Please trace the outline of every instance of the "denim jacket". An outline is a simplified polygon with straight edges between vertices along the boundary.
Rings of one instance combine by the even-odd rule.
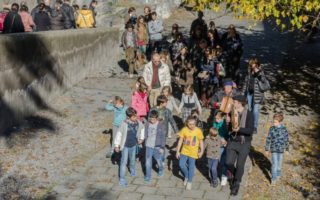
[[[283,153],[285,149],[287,152],[289,149],[289,145],[288,132],[285,126],[284,125],[280,125],[279,127],[272,126],[269,131],[269,132],[268,136],[266,140],[265,149],[266,151],[270,151],[274,153]]]

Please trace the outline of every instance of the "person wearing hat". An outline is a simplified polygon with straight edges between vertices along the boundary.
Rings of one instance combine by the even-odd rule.
[[[224,97],[229,96],[233,98],[233,97],[238,95],[241,93],[236,89],[235,84],[230,78],[227,78],[223,80],[223,90],[220,90],[216,92],[213,96],[211,100],[211,105],[214,111],[213,115],[214,117],[216,112],[220,107],[221,103]]]
[[[237,95],[233,97],[234,102],[233,103],[235,114],[231,117],[237,117],[238,120],[231,120],[226,120],[232,123],[230,124],[234,123],[231,129],[231,136],[228,141],[226,149],[226,165],[230,173],[229,178],[231,181],[231,195],[237,195],[238,193],[241,181],[244,171],[244,166],[248,155],[250,151],[252,136],[254,129],[254,120],[253,113],[248,109],[246,101],[246,97],[242,95]],[[235,125],[234,121],[238,121],[237,125]]]
[[[129,67],[129,77],[132,78],[134,73],[135,65],[135,51],[137,47],[137,37],[135,31],[134,33],[134,28],[133,24],[129,23],[126,24],[126,29],[122,35],[122,40],[121,38],[123,48],[125,52],[126,57],[126,61]]]

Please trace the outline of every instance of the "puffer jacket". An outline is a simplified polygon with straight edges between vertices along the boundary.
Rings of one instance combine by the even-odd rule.
[[[158,70],[159,79],[161,87],[167,86],[171,86],[171,79],[170,70],[167,64],[166,64],[161,61],[161,65]],[[153,70],[152,61],[146,64],[144,69],[143,76],[147,85],[150,86],[152,81],[153,75]]]
[[[162,32],[164,29],[162,21],[158,20],[152,20],[148,22],[148,28],[150,39],[151,40],[155,41],[159,41],[163,39],[162,34]]]
[[[114,141],[114,146],[116,147],[120,147],[120,151],[121,150],[124,148],[127,136],[128,126],[128,120],[125,120],[120,126],[120,127],[117,132]],[[144,140],[144,133],[145,135],[144,127],[142,123],[138,121],[139,125],[138,124],[137,136],[137,140]]]
[[[261,91],[259,87],[259,81],[262,81],[260,82],[265,83],[267,80],[265,75],[263,71],[259,71],[258,73],[260,73],[254,78],[255,80],[254,85],[253,100],[254,104],[262,104],[264,101],[264,92]],[[249,92],[248,90],[249,90],[250,79],[252,75],[250,72],[246,77],[244,82],[244,86],[242,88],[242,94],[246,96]]]
[[[59,10],[53,10],[52,13],[51,17],[50,15],[51,26],[51,30],[63,30],[64,28],[64,18],[61,11]]]
[[[265,149],[266,151],[270,151],[273,153],[282,153],[285,151],[283,150],[289,151],[289,145],[288,132],[285,126],[284,125],[280,125],[279,127],[272,126],[269,131],[269,133],[266,140]]]
[[[81,10],[80,9],[79,14],[77,18],[76,24],[77,24],[79,28],[90,28],[94,27],[94,21],[93,14],[91,10]]]
[[[25,32],[32,32],[33,30],[33,26],[34,28],[35,24],[33,20],[31,15],[27,12],[25,11],[23,11],[19,13],[21,17],[22,23],[23,23]]]
[[[64,28],[67,29],[71,29],[76,28],[75,23],[74,11],[73,6],[72,8],[69,4],[65,3],[61,6],[60,10],[61,9],[62,14],[64,18]]]

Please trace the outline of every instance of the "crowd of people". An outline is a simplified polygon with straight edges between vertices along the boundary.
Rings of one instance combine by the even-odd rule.
[[[33,32],[55,30],[59,30],[83,28],[94,28],[96,25],[96,18],[97,13],[95,9],[97,5],[97,0],[92,0],[90,5],[82,5],[81,9],[79,5],[75,4],[71,5],[71,0],[56,0],[54,6],[47,5],[45,1],[41,0],[39,4],[29,12],[29,8],[25,2],[20,3],[22,4],[13,3],[11,6],[5,5],[0,13],[0,31],[4,34],[27,32]]]
[[[253,134],[258,134],[259,116],[260,108],[264,101],[264,93],[271,88],[257,57],[249,60],[247,74],[242,79],[240,73],[240,61],[243,51],[243,46],[241,38],[234,25],[229,25],[227,32],[221,34],[213,21],[206,23],[202,12],[198,12],[198,18],[192,22],[189,35],[181,33],[178,24],[173,24],[171,34],[165,38],[163,33],[164,29],[162,21],[158,18],[156,13],[146,6],[143,14],[138,16],[134,7],[129,8],[125,21],[126,29],[123,34],[121,40],[129,70],[129,77],[134,77],[136,73],[138,78],[134,87],[130,107],[126,106],[122,98],[117,96],[106,105],[106,109],[114,111],[114,118],[112,136],[112,147],[108,150],[107,157],[112,158],[121,153],[119,176],[119,185],[127,187],[126,174],[126,169],[129,159],[129,169],[131,177],[137,175],[135,165],[137,156],[145,166],[144,180],[148,184],[152,177],[153,159],[157,168],[157,174],[160,178],[164,173],[165,164],[169,159],[167,145],[167,140],[176,139],[175,134],[178,138],[175,148],[175,159],[179,159],[179,167],[184,177],[184,184],[187,190],[192,189],[192,181],[197,161],[201,162],[203,155],[207,160],[211,187],[224,186],[229,182],[231,187],[231,195],[237,195],[244,172],[244,166],[250,150]],[[283,114],[276,114],[266,142],[266,151],[272,153],[272,185],[275,184],[281,174],[282,153],[288,150],[288,133],[282,122]],[[203,109],[211,110],[211,115],[206,122],[199,120]],[[174,113],[181,118],[183,127],[173,118]],[[177,105],[176,98],[180,99],[180,105]]]

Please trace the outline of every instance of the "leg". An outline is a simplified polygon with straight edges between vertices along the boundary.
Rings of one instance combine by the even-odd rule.
[[[238,153],[235,148],[237,144],[235,143],[237,142],[229,142],[226,149],[226,165],[228,170],[232,173],[234,173],[235,166],[235,162],[238,156]]]
[[[249,111],[253,110],[252,109],[252,105],[253,101],[252,103],[253,97],[253,95],[248,93],[247,95],[248,107]]]
[[[278,161],[277,157],[277,153],[272,153],[271,162],[272,162],[271,171],[272,179],[271,177],[271,182],[272,182],[276,181],[277,175]]]
[[[131,176],[136,176],[136,170],[135,166],[136,160],[136,146],[129,148],[128,154],[129,156],[130,165],[129,165]]]
[[[212,159],[212,164],[211,169],[212,179],[213,183],[217,183],[215,184],[219,183],[217,182],[218,178],[217,168],[219,160],[217,159]]]
[[[194,175],[195,163],[195,159],[190,157],[188,157],[188,171],[189,169],[188,174],[188,182],[191,183]]]
[[[226,177],[226,170],[227,172],[226,165],[226,151],[225,147],[221,147],[220,150],[220,165],[222,173],[222,177]]]
[[[189,174],[188,167],[186,165],[188,158],[188,157],[184,155],[180,155],[179,164],[179,166],[186,180],[187,179],[188,179]]]
[[[149,100],[150,108],[152,108],[157,104],[154,104],[155,98],[155,90],[153,89],[151,89],[149,97]]]
[[[164,157],[164,153],[165,153],[164,151],[162,155],[159,150],[161,149],[156,149],[154,152],[153,156],[157,163],[158,169],[158,176],[163,176],[164,167],[163,164],[163,160],[162,158]]]
[[[126,182],[125,175],[126,171],[126,167],[128,159],[128,148],[124,147],[121,153],[121,160],[119,172],[120,182],[120,183],[118,184],[126,186],[124,185],[128,184]]]
[[[261,105],[259,104],[253,104],[253,108],[254,120],[254,128],[256,129],[258,128],[259,118],[259,114]]]
[[[152,157],[154,149],[149,147],[146,147],[145,163],[146,167],[145,165],[146,169],[146,175],[145,179],[146,181],[150,181],[151,177],[152,163]]]
[[[248,155],[250,151],[251,143],[252,142],[246,142],[240,146],[239,153],[238,155],[236,167],[235,180],[236,183],[240,183],[241,182],[244,171],[244,166]]]
[[[128,61],[127,61],[129,65],[129,74],[134,74],[135,62],[135,52],[134,48],[129,48]]]
[[[155,107],[157,104],[157,97],[160,96],[161,92],[161,88],[157,88],[159,89],[154,89],[154,98],[153,103]]]
[[[213,179],[212,176],[213,178],[211,170],[213,162],[213,159],[208,158],[208,166],[210,181],[212,185]]]
[[[283,159],[283,153],[278,153],[278,157],[277,160],[278,158],[277,164],[278,162],[277,169],[277,177],[280,177],[282,173],[281,172],[282,165]]]

